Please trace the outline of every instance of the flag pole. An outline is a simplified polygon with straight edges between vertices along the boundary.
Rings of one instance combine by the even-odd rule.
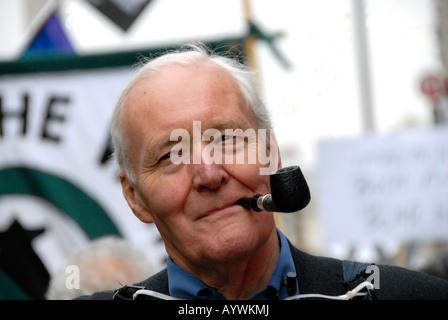
[[[243,5],[246,23],[249,29],[248,35],[246,38],[244,46],[245,48],[245,54],[247,63],[249,67],[253,70],[257,70],[257,67],[255,49],[256,37],[252,34],[251,30],[252,20],[252,10],[250,0],[243,0]]]
[[[247,25],[249,29],[248,35],[245,40],[244,46],[246,62],[251,70],[256,71],[257,76],[256,79],[259,89],[261,95],[262,90],[261,85],[261,79],[260,79],[258,67],[255,50],[255,45],[257,40],[256,36],[252,34],[251,28],[252,24],[252,13],[251,0],[243,0],[243,5],[245,18]],[[274,212],[274,217],[277,227],[284,233],[284,226],[282,213]]]

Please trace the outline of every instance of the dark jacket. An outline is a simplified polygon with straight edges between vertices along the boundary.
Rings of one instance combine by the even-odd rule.
[[[385,300],[402,300],[411,299],[422,300],[431,299],[429,300],[439,299],[448,300],[448,281],[422,273],[394,266],[378,265],[379,277],[378,289],[373,290],[372,295],[372,299]],[[299,293],[303,295],[307,293],[329,295],[333,296],[345,294],[350,289],[352,289],[344,278],[343,261],[332,258],[314,256],[301,251],[290,244],[290,247],[296,267],[297,277],[299,285]],[[144,287],[149,290],[158,292],[169,295],[167,268],[163,270],[144,281],[135,285]],[[113,291],[93,293],[93,295],[80,297],[79,299],[112,299],[114,295]]]

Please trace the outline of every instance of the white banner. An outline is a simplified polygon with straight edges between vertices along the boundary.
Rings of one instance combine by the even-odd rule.
[[[109,123],[112,110],[119,94],[131,76],[131,68],[117,68],[82,71],[70,71],[0,76],[0,236],[2,255],[0,262],[0,277],[8,276],[17,282],[10,272],[25,272],[17,266],[7,265],[5,254],[7,245],[11,253],[11,260],[21,254],[11,243],[23,241],[16,239],[21,232],[28,236],[28,248],[32,242],[32,254],[36,255],[50,275],[60,267],[75,248],[84,244],[91,239],[107,234],[117,234],[140,246],[148,255],[157,268],[163,267],[165,259],[165,250],[155,226],[142,224],[133,214],[124,200],[114,164],[106,156],[110,154]]]
[[[327,241],[352,244],[362,242],[375,243],[392,240],[404,241],[419,240],[448,240],[448,127],[441,127],[436,129],[405,132],[392,135],[379,135],[321,143],[319,147],[319,162],[318,166],[319,182],[319,203]]]

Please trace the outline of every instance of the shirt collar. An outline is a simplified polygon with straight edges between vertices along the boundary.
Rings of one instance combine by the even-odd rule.
[[[197,278],[185,270],[176,265],[170,258],[168,258],[167,265],[169,284],[169,291],[171,296],[184,299],[204,299],[223,300],[226,298],[214,289],[209,287]],[[277,230],[280,246],[280,255],[276,267],[266,288],[254,295],[251,300],[282,299],[288,297],[287,290],[281,283],[286,280],[287,273],[292,272],[296,272],[295,266],[288,242],[286,238],[278,228]],[[298,295],[298,288],[296,288],[297,292]]]

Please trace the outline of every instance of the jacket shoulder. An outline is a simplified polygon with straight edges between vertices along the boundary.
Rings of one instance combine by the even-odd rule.
[[[373,291],[373,298],[380,300],[438,300],[436,299],[448,300],[448,281],[424,273],[395,266],[385,265],[374,265],[378,268],[372,268],[372,273],[365,275],[367,278],[372,275],[375,287]],[[344,274],[344,261],[332,258],[316,256],[303,252],[299,250],[290,244],[291,251],[294,259],[298,276],[299,286],[300,293],[317,293],[331,295],[338,295],[347,293],[347,280]],[[353,262],[348,265],[355,267],[359,271],[370,264]],[[376,271],[379,274],[372,274]]]
[[[411,299],[420,300],[448,300],[448,281],[437,277],[432,276],[422,272],[407,269],[395,266],[383,265],[379,265],[378,285],[376,285],[375,294],[378,299],[386,299],[407,300]]]
[[[168,276],[166,268],[155,274],[149,278],[141,282],[133,284],[132,286],[137,287],[143,287],[146,289],[156,291],[160,293],[169,294],[168,280]],[[124,286],[114,291],[104,291],[96,292],[90,295],[80,296],[74,300],[113,300],[116,296],[117,291],[123,290],[123,289],[128,286]],[[132,299],[132,294],[126,298]],[[145,299],[151,299],[151,297],[145,297]]]
[[[166,268],[164,268],[164,269],[145,280],[136,285],[141,286],[142,286],[149,290],[157,291],[157,292],[169,295],[169,290],[168,273]]]
[[[333,258],[313,255],[302,251],[290,244],[291,251],[295,265],[298,278],[299,287],[299,291],[301,294],[310,293],[316,293],[328,295],[338,295],[345,294],[347,291],[343,273],[342,260]]]

